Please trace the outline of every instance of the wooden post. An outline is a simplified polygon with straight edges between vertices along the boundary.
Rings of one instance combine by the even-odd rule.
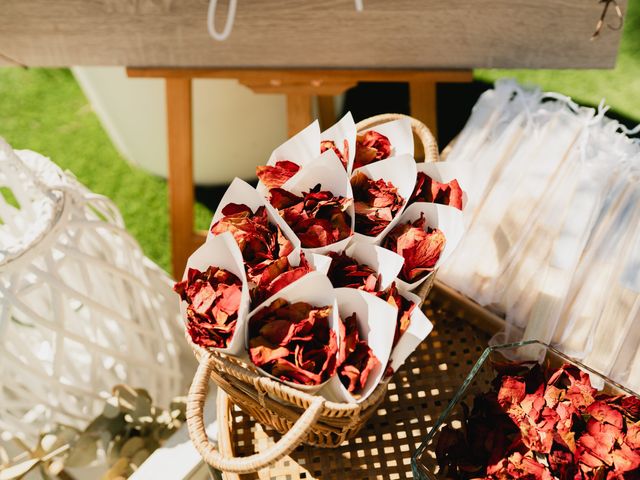
[[[312,122],[312,103],[311,105],[312,95],[305,93],[287,93],[287,104],[288,126],[288,136],[291,137],[307,126]]]
[[[192,144],[192,91],[190,78],[167,78],[165,82],[166,94],[168,145],[168,178],[170,227],[172,258],[172,275],[177,279],[181,277],[193,244],[194,220],[194,198]]]
[[[318,101],[318,116],[320,123],[321,129],[324,130],[330,127],[335,123],[336,119],[336,115],[334,103],[334,97],[329,95],[320,95],[317,97]]]
[[[437,111],[436,88],[436,83],[429,81],[418,81],[409,81],[410,91],[410,105],[411,115],[424,123],[431,131],[437,140]],[[416,159],[424,159],[424,152],[421,144],[416,143]]]

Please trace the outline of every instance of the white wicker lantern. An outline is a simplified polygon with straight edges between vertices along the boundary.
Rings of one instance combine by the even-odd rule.
[[[92,193],[41,155],[28,151],[14,151],[0,138],[0,430],[31,438],[48,423],[57,422],[80,427],[101,412],[104,396],[118,383],[147,388],[157,405],[165,405],[184,390],[180,369],[182,348],[178,306],[171,291],[171,281],[165,273],[144,256],[138,244],[125,230],[119,211],[109,199]]]

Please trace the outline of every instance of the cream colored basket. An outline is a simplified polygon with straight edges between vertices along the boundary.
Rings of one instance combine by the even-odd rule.
[[[190,436],[195,446],[207,464],[219,470],[240,474],[254,472],[272,464],[288,454],[301,443],[323,447],[337,447],[345,440],[354,436],[375,411],[386,395],[388,379],[384,380],[363,403],[335,403],[318,396],[295,389],[259,374],[252,365],[216,352],[206,350],[192,343],[187,337],[199,364],[188,395],[187,419]],[[209,378],[228,395],[230,401],[261,423],[283,434],[280,440],[263,452],[242,458],[222,455],[209,440],[205,431],[203,410],[208,390]],[[437,144],[429,129],[417,119],[398,114],[385,114],[372,117],[356,124],[359,132],[383,123],[400,118],[410,118],[414,135],[420,140],[424,149],[426,161],[439,161]],[[435,276],[434,271],[416,292],[424,299],[431,287]]]

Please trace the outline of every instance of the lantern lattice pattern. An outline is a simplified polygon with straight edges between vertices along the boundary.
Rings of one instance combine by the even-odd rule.
[[[114,385],[121,383],[146,388],[158,405],[165,405],[185,387],[181,373],[183,355],[178,304],[171,290],[171,281],[165,273],[144,256],[138,244],[126,231],[119,211],[109,199],[92,193],[41,155],[28,151],[14,151],[0,138],[0,429],[31,439],[39,430],[54,422],[81,427],[101,412],[104,398]]]

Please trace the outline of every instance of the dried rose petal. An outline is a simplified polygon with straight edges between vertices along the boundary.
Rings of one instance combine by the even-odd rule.
[[[398,193],[397,188],[390,182],[386,182],[382,179],[374,181],[361,172],[357,172],[351,179],[351,184],[354,196],[355,220],[355,231],[368,236],[376,236],[384,230],[403,206],[404,200]]]
[[[526,394],[526,386],[523,377],[516,377],[506,376],[502,378],[502,385],[498,393],[498,401],[502,407],[508,410],[513,403],[520,403],[524,398]]]
[[[458,182],[454,179],[447,183],[441,183],[433,179],[424,172],[418,172],[416,181],[416,185],[408,203],[423,202],[434,203],[451,206],[456,208],[462,211],[462,206],[463,192]]]
[[[204,272],[191,268],[187,271],[187,279],[174,285],[174,291],[179,294],[182,300],[188,303],[187,310],[187,330],[195,344],[208,348],[226,348],[234,333],[241,300],[242,282],[238,277],[226,270],[211,266]]]
[[[341,334],[344,330],[344,340],[340,350],[339,358],[342,360],[339,365],[337,372],[342,383],[349,392],[357,398],[359,393],[363,389],[372,370],[381,364],[371,349],[365,341],[360,339],[357,324],[356,314],[355,313],[345,319],[341,330]]]
[[[392,346],[396,345],[400,338],[408,328],[411,322],[411,316],[413,309],[417,307],[417,304],[399,294],[397,287],[394,281],[389,288],[383,292],[379,292],[377,296],[388,302],[392,306],[396,308],[398,312],[397,314],[396,329]]]
[[[391,145],[389,139],[385,136],[372,130],[369,130],[363,134],[357,135],[356,142],[356,150],[354,164],[353,168],[356,169],[374,162],[388,158],[391,154]]]
[[[399,276],[403,280],[410,283],[416,282],[433,271],[445,246],[446,240],[443,231],[429,227],[425,230],[426,220],[422,214],[420,218],[414,222],[409,222],[398,225],[388,234],[383,241],[382,246],[403,256],[405,260]]]
[[[259,277],[254,277],[254,281],[258,281],[251,291],[252,306],[256,306],[278,292],[285,287],[312,271],[312,268],[306,259],[305,254],[301,252],[299,266],[294,266],[290,264],[288,257],[282,257],[277,260],[270,263],[263,269]]]
[[[316,307],[304,302],[290,303],[282,299],[277,299],[271,304],[260,309],[249,321],[249,355],[254,364],[281,380],[306,385],[318,385],[329,379],[336,372],[338,348],[336,334],[330,327],[329,322],[332,306]]]
[[[343,165],[346,171],[348,166],[349,150],[349,145],[347,140],[345,139],[343,143],[343,151],[341,152],[336,145],[334,141],[330,140],[322,140],[320,146],[322,154],[323,153],[328,150],[333,150]]]
[[[266,268],[279,259],[288,255],[294,250],[291,243],[283,234],[279,227],[270,223],[264,206],[259,207],[254,213],[247,205],[230,203],[222,209],[223,217],[211,227],[212,234],[218,234],[228,232],[232,233],[242,253],[248,281],[257,284],[261,284],[260,278]]]
[[[370,292],[379,291],[380,279],[371,267],[359,263],[354,259],[344,253],[330,252],[329,255],[332,260],[327,275],[335,288],[355,288]]]
[[[635,450],[640,450],[640,422],[631,424],[627,423],[627,431],[625,439],[625,443]]]
[[[620,412],[603,401],[595,401],[587,407],[586,412],[590,414],[592,417],[600,422],[610,424],[621,430],[623,427],[623,418]]]
[[[331,192],[319,190],[321,187],[319,183],[311,190],[299,196],[280,188],[270,189],[270,201],[300,239],[303,248],[313,248],[326,246],[349,237],[353,233],[351,229],[351,219],[348,213],[348,209],[351,204],[352,200],[341,196],[334,196]]]
[[[476,396],[473,410],[465,415],[462,434],[447,437],[445,450],[436,448],[437,461],[448,478],[472,479],[481,478],[500,480],[513,478],[574,480],[593,479],[640,479],[640,422],[635,423],[636,397],[621,395],[615,397],[597,393],[590,383],[589,375],[574,366],[565,365],[553,372],[544,371],[537,363],[498,363],[497,367],[498,375],[492,383],[493,391]],[[504,425],[505,411],[511,426]]]
[[[299,171],[300,166],[295,163],[286,160],[276,161],[274,166],[258,166],[256,169],[256,174],[258,178],[268,189],[280,187],[285,183]]]

